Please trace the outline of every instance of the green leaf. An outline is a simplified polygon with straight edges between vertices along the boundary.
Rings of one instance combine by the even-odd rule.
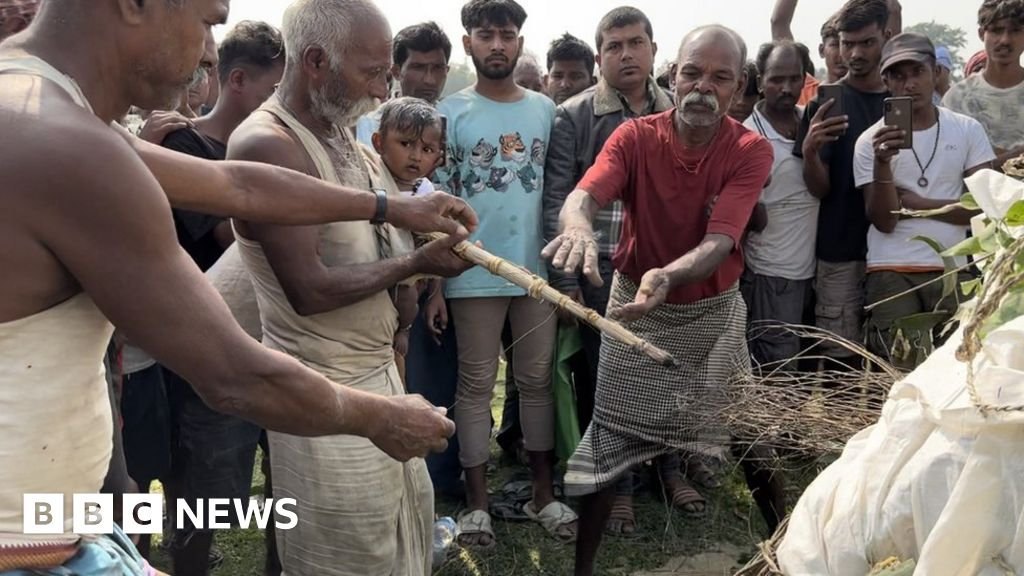
[[[995,231],[995,236],[997,240],[999,245],[1004,249],[1009,248],[1012,244],[1014,240],[1012,236],[1001,227],[997,227]]]
[[[961,289],[965,297],[969,298],[976,294],[980,290],[981,286],[981,280],[977,278],[961,283]]]
[[[986,227],[976,236],[984,253],[994,253],[998,251],[1000,247],[996,235],[996,233],[999,228],[999,222],[994,222]]]
[[[981,337],[984,338],[990,333],[997,328],[1024,314],[1024,292],[1010,292],[1004,299],[993,314],[982,324]]]
[[[959,202],[965,209],[970,210],[976,210],[980,209],[980,208],[972,194],[966,193],[960,198]]]
[[[951,317],[948,312],[925,312],[909,315],[898,319],[893,322],[893,326],[904,331],[915,333],[921,333],[928,332]]]
[[[1019,200],[1013,203],[1007,212],[1003,220],[1009,226],[1019,226],[1024,225],[1024,200]]]
[[[953,272],[957,267],[955,259],[947,256],[943,256],[943,250],[942,246],[932,239],[928,237],[919,235],[911,238],[912,241],[915,240],[926,243],[934,251],[941,256],[945,270],[942,282],[943,287],[942,292],[942,298],[945,298],[954,293],[956,289],[956,274]]]
[[[983,254],[985,251],[978,236],[973,236],[940,253],[942,257],[948,257],[974,255]]]
[[[919,365],[934,349],[933,331],[952,316],[946,312],[926,312],[909,315],[895,320],[892,325],[892,331],[894,335],[893,355],[913,365]]]

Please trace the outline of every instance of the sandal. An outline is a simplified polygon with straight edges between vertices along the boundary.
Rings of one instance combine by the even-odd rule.
[[[474,510],[460,516],[458,522],[459,533],[457,540],[461,547],[479,550],[487,550],[492,548],[497,544],[491,523],[491,517],[486,511],[480,510]],[[464,538],[466,536],[477,536],[476,542],[471,543],[467,543]],[[480,536],[486,536],[490,540],[485,544],[480,544]]]
[[[624,538],[631,538],[636,536],[636,522],[633,503],[632,496],[628,495],[616,495],[612,507],[606,526],[605,533]]]
[[[556,500],[552,502],[539,512],[535,510],[534,504],[532,500],[523,506],[524,512],[533,520],[537,522],[551,535],[557,540],[564,544],[575,543],[577,536],[577,532],[575,524],[578,520],[577,515],[566,505]]]
[[[722,487],[722,483],[718,476],[707,464],[697,457],[692,457],[686,464],[686,475],[695,483],[709,490],[715,490]]]
[[[662,486],[662,494],[665,499],[671,502],[672,506],[691,517],[703,517],[706,511],[706,499],[698,492],[683,478],[681,474],[675,475],[674,487],[663,481]],[[672,490],[670,495],[668,490]]]

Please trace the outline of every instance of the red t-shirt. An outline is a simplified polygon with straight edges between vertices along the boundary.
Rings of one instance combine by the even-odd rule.
[[[603,207],[616,200],[622,200],[625,208],[622,232],[613,263],[619,272],[638,282],[649,269],[665,267],[696,247],[708,233],[728,235],[737,247],[706,281],[678,287],[669,294],[667,303],[686,304],[720,294],[738,281],[744,265],[741,249],[741,239],[754,207],[769,176],[773,161],[773,148],[764,138],[726,116],[710,148],[686,155],[673,127],[673,110],[625,122],[614,132],[578,186],[589,193]],[[691,170],[702,158],[706,159],[694,175],[682,167],[684,162]],[[708,218],[708,210],[717,195],[717,200]]]

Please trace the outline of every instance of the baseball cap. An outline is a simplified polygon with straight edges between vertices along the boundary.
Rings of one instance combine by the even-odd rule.
[[[935,50],[936,61],[938,65],[943,67],[948,70],[952,70],[953,66],[951,57],[951,53],[948,47],[944,46],[937,46]]]
[[[880,69],[882,73],[894,65],[905,61],[926,62],[936,59],[936,53],[933,43],[925,36],[914,33],[902,33],[890,39],[883,48]]]

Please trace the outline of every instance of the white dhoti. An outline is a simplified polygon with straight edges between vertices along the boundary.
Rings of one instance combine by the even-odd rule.
[[[277,530],[278,547],[287,576],[302,574],[349,576],[387,575],[429,575],[430,571],[433,509],[433,491],[424,461],[417,458],[403,464],[390,458],[367,439],[353,436],[306,438],[270,432],[270,438],[275,498],[296,498],[298,524],[293,530]],[[350,387],[386,395],[403,393],[395,364]]]
[[[433,490],[422,458],[403,463],[395,461],[364,438],[345,435],[309,438],[269,432],[274,498],[294,498],[297,502],[298,526],[287,531],[277,527],[277,540],[284,573],[289,576],[429,576],[432,554]],[[385,289],[345,307],[314,315],[300,316],[293,309],[259,243],[236,234],[239,254],[250,274],[259,307],[265,345],[288,354],[339,385],[387,396],[405,393],[394,362],[393,339],[398,323],[397,312]],[[368,187],[373,179],[363,156],[345,130],[340,130],[334,146],[344,161],[335,165],[321,143],[273,98],[261,110],[275,116],[296,134],[324,180],[354,187]],[[366,264],[380,259],[377,231],[367,222],[338,222],[319,227],[318,256],[326,267]]]

